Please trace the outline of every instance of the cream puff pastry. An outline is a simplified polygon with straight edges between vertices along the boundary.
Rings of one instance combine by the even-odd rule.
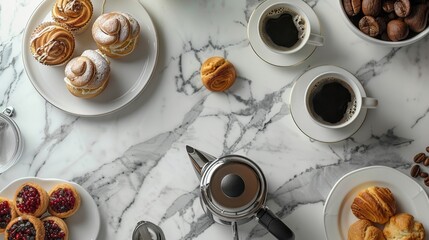
[[[80,196],[76,189],[70,184],[63,183],[57,185],[53,187],[49,193],[49,205],[48,210],[51,215],[61,218],[66,218],[71,216],[76,213],[79,208],[80,208],[81,200]]]
[[[66,84],[67,89],[74,95],[78,97],[85,98],[92,98],[98,95],[105,89],[108,84],[110,73],[110,63],[108,59],[103,54],[98,51],[94,50],[85,50],[81,56],[74,58],[66,65],[65,70],[65,76],[64,80]]]
[[[15,208],[19,216],[20,215],[29,215],[39,217],[46,212],[48,205],[49,200],[47,192],[39,185],[32,182],[28,182],[21,185],[16,191],[14,198]]]
[[[139,36],[140,30],[140,26],[137,20],[130,15],[126,13],[116,12],[111,12],[103,14],[97,18],[93,25],[92,30],[92,35],[100,51],[108,56],[113,58],[122,57],[131,53],[134,49],[137,43]]]
[[[11,200],[1,197],[0,198],[0,233],[3,233],[6,227],[12,219],[16,218],[17,216],[13,202]]]

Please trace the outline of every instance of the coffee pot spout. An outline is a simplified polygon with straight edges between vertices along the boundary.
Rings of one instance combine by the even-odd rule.
[[[216,159],[215,157],[211,155],[187,145],[186,148],[189,157],[196,173],[198,178],[201,179],[202,174],[203,172],[203,168],[207,163]]]

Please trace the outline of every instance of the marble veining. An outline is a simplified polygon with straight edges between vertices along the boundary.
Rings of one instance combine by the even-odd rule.
[[[100,239],[129,239],[136,223],[141,220],[152,221],[160,226],[168,239],[228,239],[232,237],[230,227],[217,224],[205,214],[200,204],[198,181],[187,156],[185,146],[190,145],[216,156],[234,153],[245,155],[258,163],[266,176],[268,184],[268,206],[295,231],[298,239],[323,239],[322,207],[331,188],[340,177],[353,170],[366,166],[386,165],[407,173],[417,152],[422,152],[429,143],[427,139],[429,88],[429,54],[427,48],[429,37],[409,46],[395,49],[378,47],[364,42],[350,31],[336,12],[337,0],[317,1],[306,1],[318,15],[327,44],[317,49],[311,57],[302,64],[292,67],[277,67],[267,64],[254,53],[247,39],[247,23],[255,7],[263,1],[255,0],[228,0],[140,1],[154,20],[159,35],[160,53],[157,69],[149,86],[136,101],[124,109],[108,116],[93,118],[72,116],[54,107],[39,95],[25,74],[22,59],[21,39],[28,17],[40,1],[0,1],[0,94],[0,110],[10,105],[14,106],[17,114],[14,118],[20,127],[25,141],[24,153],[18,164],[0,176],[0,189],[16,178],[27,176],[58,178],[74,181],[87,189],[96,202],[101,215]],[[337,143],[321,143],[309,138],[297,128],[291,117],[289,101],[291,90],[298,77],[311,68],[326,64],[336,65],[347,69],[361,81],[368,95],[379,99],[379,108],[369,111],[362,128],[348,139]],[[238,77],[232,88],[222,93],[211,93],[201,83],[199,69],[203,61],[214,55],[223,56],[235,65]],[[265,230],[253,220],[239,227],[240,239],[273,239]],[[311,229],[300,226],[297,213],[314,225]]]

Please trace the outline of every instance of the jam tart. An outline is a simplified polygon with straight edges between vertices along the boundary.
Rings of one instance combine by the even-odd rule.
[[[75,188],[70,184],[65,183],[61,183],[53,187],[49,193],[49,203],[48,210],[51,215],[61,218],[66,218],[72,216],[79,208],[81,203],[81,199],[79,194]]]
[[[35,217],[28,215],[23,215],[12,220],[7,226],[5,230],[5,234],[4,239],[11,240],[33,239],[36,240],[45,240],[45,230],[42,221]]]
[[[69,238],[69,233],[68,228],[65,222],[60,218],[52,216],[50,216],[42,219],[43,224],[45,231],[45,240],[68,240]]]
[[[14,205],[12,201],[2,197],[0,197],[0,233],[2,233],[4,232],[6,227],[11,220],[17,217],[17,213],[16,213]]]
[[[21,185],[16,191],[14,198],[14,202],[16,211],[17,211],[18,215],[31,215],[37,217],[39,217],[46,212],[49,202],[49,198],[47,192],[39,185],[32,182],[28,182]]]

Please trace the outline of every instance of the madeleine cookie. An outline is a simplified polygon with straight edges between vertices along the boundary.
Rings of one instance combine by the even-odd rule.
[[[42,219],[45,231],[45,240],[68,240],[69,236],[69,231],[67,226],[65,222],[60,218],[52,216],[50,216]]]
[[[394,215],[396,211],[396,202],[390,189],[383,187],[372,186],[358,193],[358,196],[356,196],[351,206],[351,210],[356,217],[360,219],[365,219],[375,223],[385,224],[388,221],[390,217]]]
[[[65,76],[64,80],[66,84],[67,89],[75,96],[83,98],[92,98],[100,94],[106,87],[108,85],[110,73],[110,63],[108,59],[103,54],[98,51],[92,50],[85,50],[81,56],[74,58],[66,65],[65,70]]]
[[[2,197],[0,197],[0,233],[3,233],[6,227],[12,219],[16,218],[17,216],[14,205],[12,201]]]
[[[16,191],[14,198],[15,208],[19,216],[20,215],[29,215],[39,217],[44,213],[45,213],[48,206],[49,199],[47,193],[42,187],[35,183],[31,182],[28,182],[21,185]]]
[[[112,12],[103,14],[97,18],[92,27],[92,34],[93,38],[101,52],[112,58],[122,57],[131,53],[134,49],[138,40],[140,32],[140,26],[137,20],[129,14],[120,12]]]
[[[200,72],[201,78],[204,85],[208,90],[217,92],[224,91],[230,88],[234,84],[236,77],[236,72],[234,66],[230,62],[225,59],[221,57],[210,57],[202,64]]]
[[[4,239],[11,240],[33,239],[34,240],[45,240],[45,230],[42,222],[38,218],[28,215],[24,215],[19,217],[12,220],[6,227]]]
[[[56,22],[64,24],[74,33],[80,33],[87,28],[88,24],[93,16],[93,6],[90,0],[56,0],[53,6],[52,11],[52,17]]]
[[[407,213],[400,213],[390,218],[390,220],[386,224],[383,230],[383,232],[387,240],[425,240],[425,231],[423,225],[419,222],[414,220],[413,216]]]
[[[46,65],[51,66],[56,66],[64,64],[72,57],[75,47],[75,39],[71,31],[64,25],[54,22],[45,22],[38,26],[33,32],[30,39],[30,50],[34,58],[39,62]]]
[[[75,188],[71,184],[63,183],[64,184],[59,184],[53,187],[49,194],[49,203],[48,210],[51,215],[61,218],[66,218],[72,216],[79,208],[81,203],[81,199],[79,194]]]

